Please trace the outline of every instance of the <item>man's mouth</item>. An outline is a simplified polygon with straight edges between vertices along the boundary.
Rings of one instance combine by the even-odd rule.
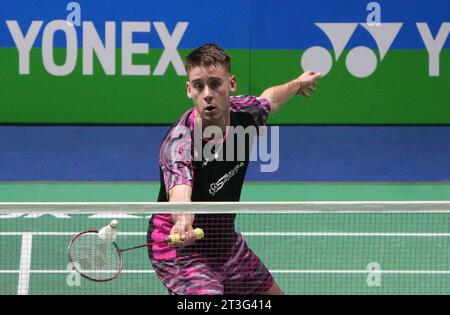
[[[211,105],[207,105],[204,109],[205,112],[213,112],[216,108],[215,106]]]

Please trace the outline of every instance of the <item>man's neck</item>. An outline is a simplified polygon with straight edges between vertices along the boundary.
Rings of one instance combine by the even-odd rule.
[[[199,123],[201,120],[202,128],[202,133],[206,127],[211,126],[216,126],[220,128],[221,128],[223,134],[227,133],[226,132],[226,127],[231,125],[230,124],[230,110],[228,110],[224,116],[215,121],[205,121],[197,110],[195,110],[196,114],[195,113],[195,118]]]

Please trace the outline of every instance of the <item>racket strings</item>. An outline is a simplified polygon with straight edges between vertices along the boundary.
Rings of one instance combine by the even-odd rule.
[[[77,269],[81,274],[95,280],[104,281],[112,278],[117,275],[121,267],[121,262],[119,254],[114,244],[103,240],[98,235],[98,233],[93,232],[83,234],[76,238],[72,243],[69,249],[69,254],[72,260],[73,267]]]

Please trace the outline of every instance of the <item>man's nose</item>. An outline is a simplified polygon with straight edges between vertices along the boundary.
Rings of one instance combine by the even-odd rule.
[[[211,103],[213,99],[212,95],[212,91],[207,85],[204,90],[204,99],[207,103]]]

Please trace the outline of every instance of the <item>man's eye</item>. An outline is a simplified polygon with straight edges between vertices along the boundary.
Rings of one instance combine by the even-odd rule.
[[[196,84],[194,84],[194,88],[196,89],[200,89],[199,90],[203,88],[203,85],[198,83]]]
[[[213,88],[218,88],[216,87],[220,86],[220,82],[218,81],[211,81],[210,86]]]

